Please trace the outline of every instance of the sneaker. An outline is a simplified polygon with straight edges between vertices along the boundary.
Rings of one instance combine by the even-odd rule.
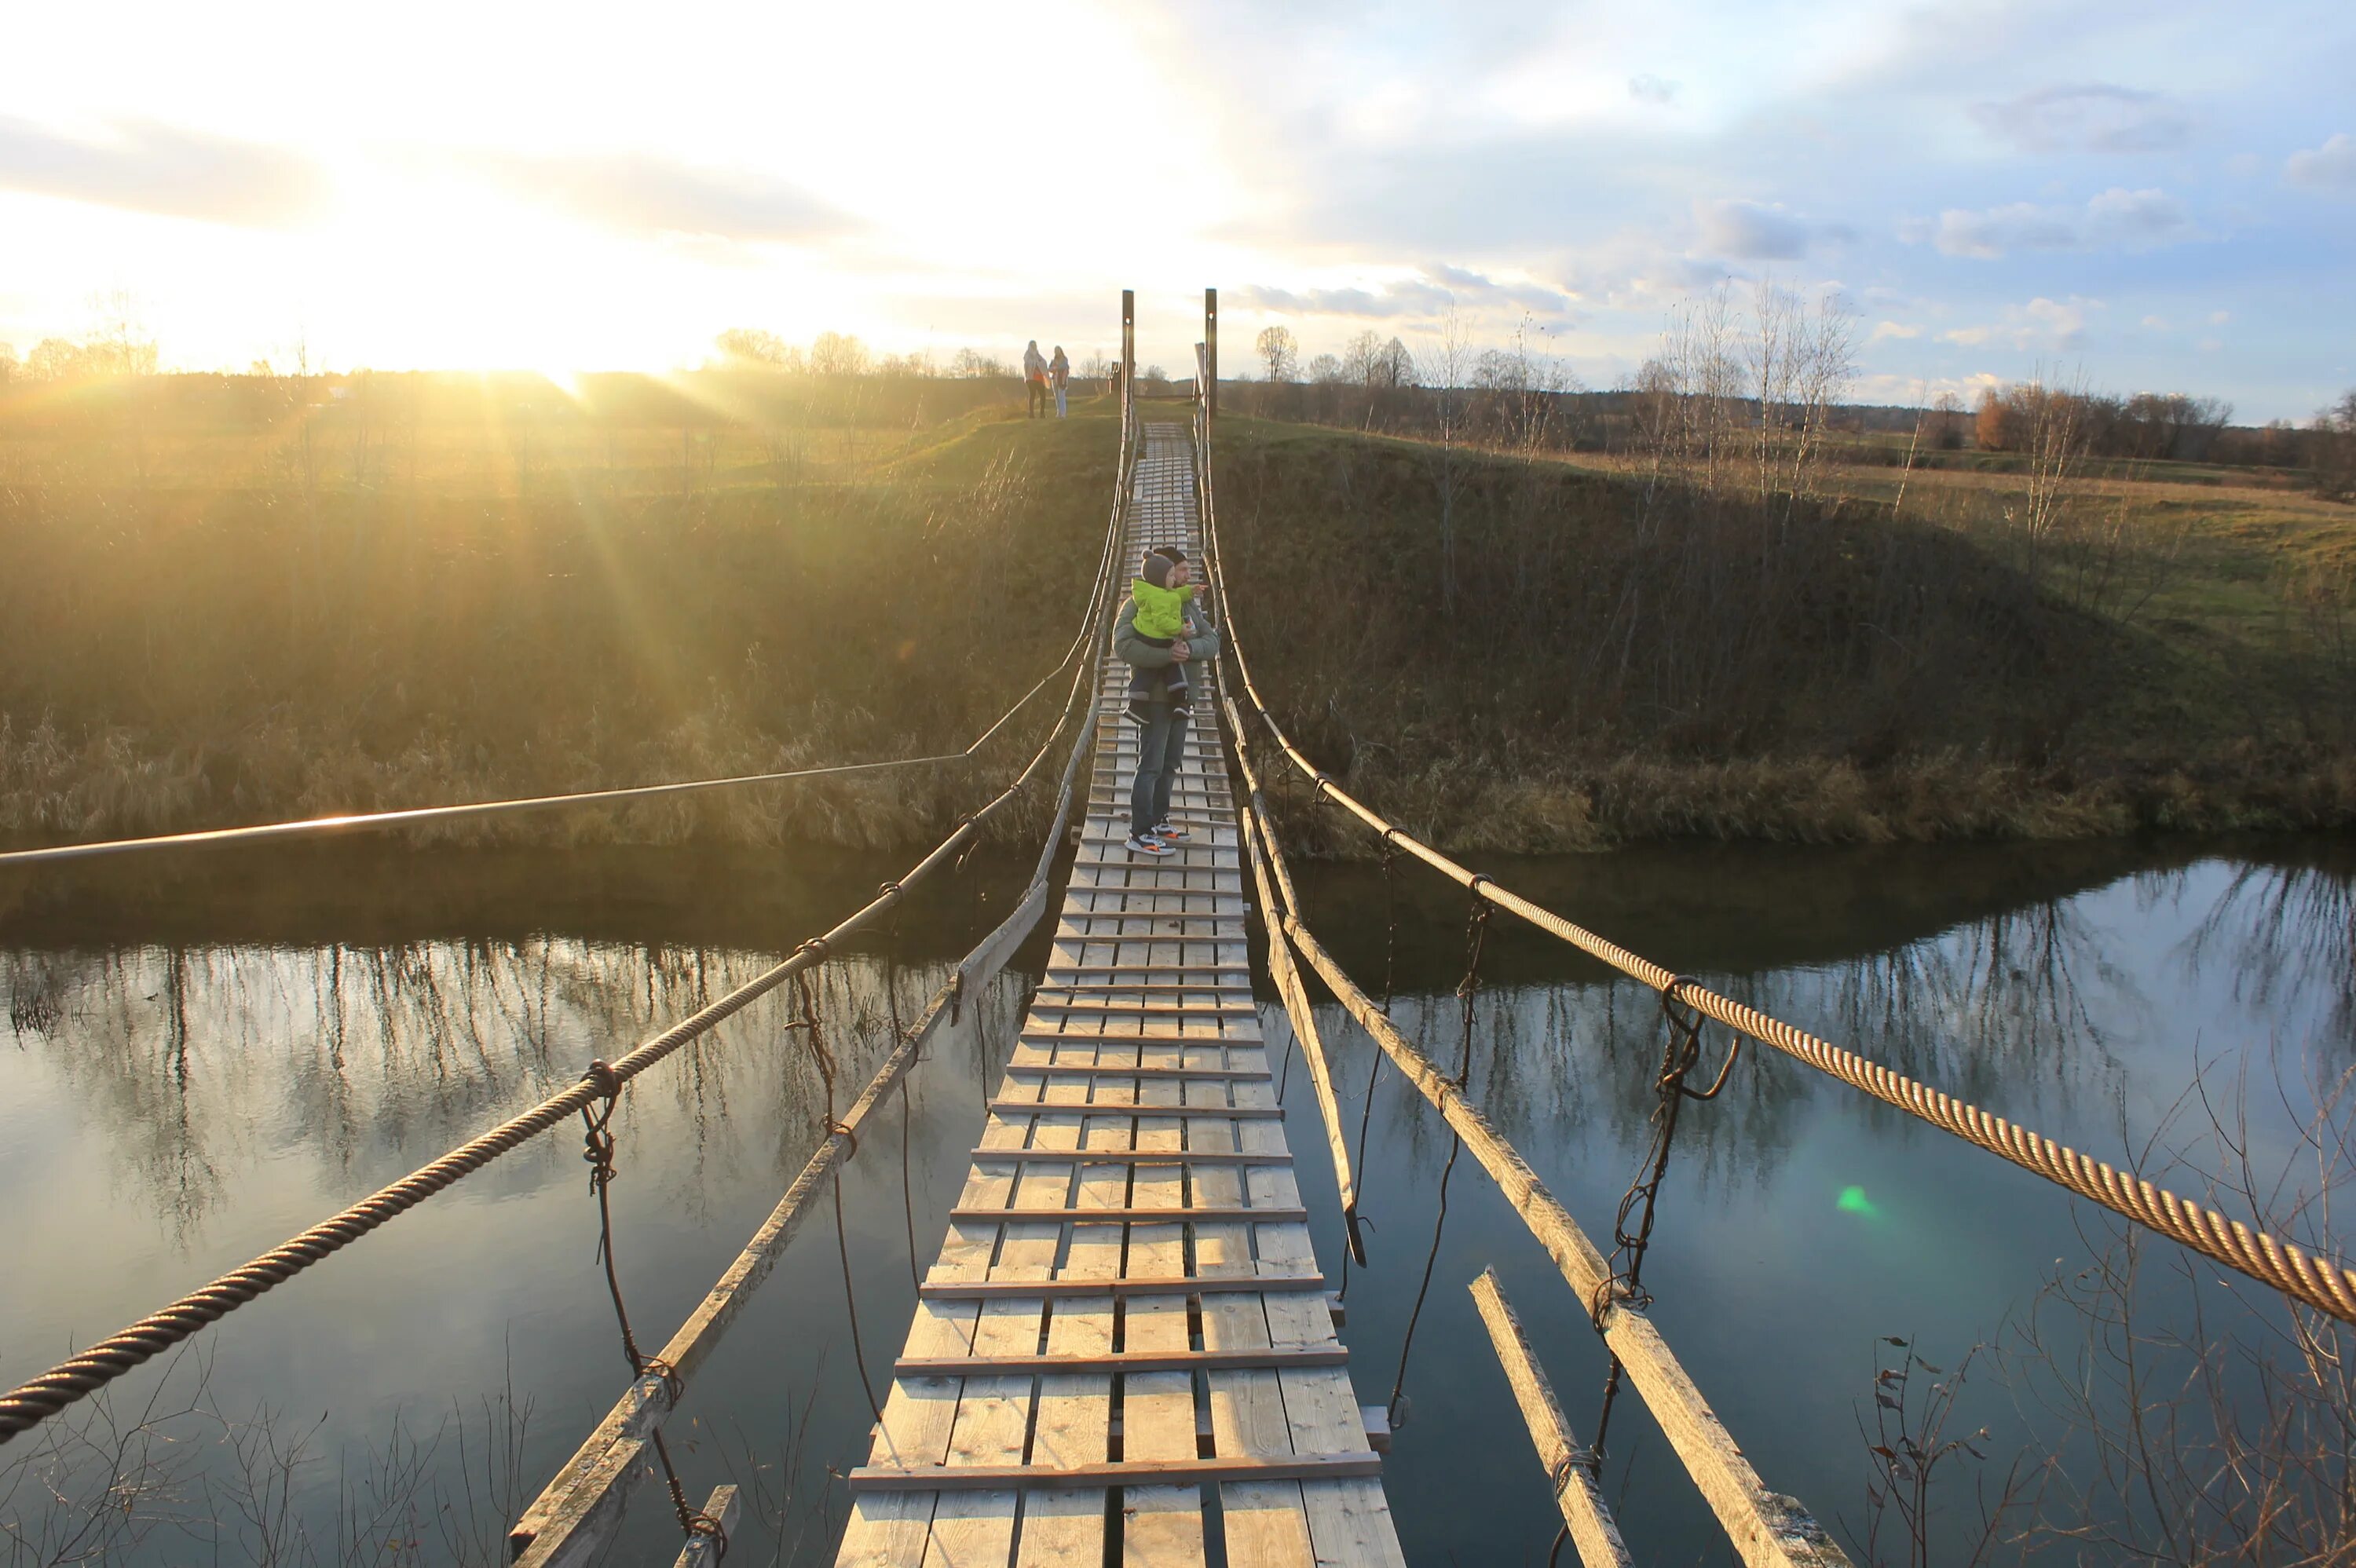
[[[1181,840],[1191,837],[1188,830],[1166,821],[1151,829],[1151,837],[1163,841]]]
[[[1125,716],[1131,721],[1142,727],[1151,725],[1155,716],[1150,704],[1141,697],[1133,697],[1129,699],[1125,710]]]
[[[1132,835],[1125,842],[1125,848],[1130,853],[1146,855],[1160,858],[1176,853],[1173,847],[1155,837]]]

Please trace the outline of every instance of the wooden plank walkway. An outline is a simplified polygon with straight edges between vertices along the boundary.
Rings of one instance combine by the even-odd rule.
[[[1108,659],[1098,688],[1095,785],[1044,984],[1020,1033],[939,1255],[922,1291],[867,1465],[851,1475],[852,1510],[838,1564],[937,1568],[1204,1564],[1208,1552],[1240,1568],[1404,1565],[1312,1246],[1250,988],[1242,859],[1211,683],[1201,669],[1173,815],[1195,835],[1170,859],[1134,859],[1121,848],[1137,733],[1120,716],[1129,670]],[[1188,432],[1150,425],[1132,490],[1128,556],[1173,542],[1200,559]]]

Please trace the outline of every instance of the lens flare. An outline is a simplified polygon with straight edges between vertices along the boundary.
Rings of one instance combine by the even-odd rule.
[[[1850,1185],[1841,1190],[1837,1200],[1836,1207],[1840,1211],[1856,1214],[1868,1219],[1879,1218],[1879,1208],[1869,1199],[1861,1186]]]

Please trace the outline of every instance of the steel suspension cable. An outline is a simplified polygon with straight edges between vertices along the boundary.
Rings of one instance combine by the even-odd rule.
[[[1675,989],[1677,998],[1698,1012],[1852,1087],[2341,1321],[2356,1324],[2356,1269],[2223,1214],[1702,987],[1501,886],[1408,833],[1347,791],[1307,756],[1279,724],[1254,682],[1226,590],[1206,435],[1198,420],[1197,457],[1208,578],[1225,631],[1220,657],[1232,660],[1242,695],[1293,769],[1323,797],[1461,886],[1661,993]]]
[[[1075,671],[1059,723],[1011,784],[961,823],[891,888],[766,972],[643,1042],[607,1066],[600,1064],[581,1081],[271,1250],[83,1350],[0,1397],[0,1445],[37,1424],[493,1161],[584,1109],[786,982],[824,960],[830,949],[891,911],[905,890],[926,880],[977,842],[991,819],[1022,797],[1092,690],[1089,663],[1084,660]],[[1115,546],[1108,539],[1089,605],[1100,643]],[[1117,506],[1109,534],[1118,536],[1120,510]],[[1084,625],[1080,645],[1087,647],[1089,626]]]

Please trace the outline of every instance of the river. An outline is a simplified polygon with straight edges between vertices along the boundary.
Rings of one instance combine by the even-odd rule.
[[[0,885],[0,1384],[12,1384],[403,1173],[771,964],[898,869],[887,859],[687,851],[467,852],[348,845],[261,858],[203,854],[166,869],[99,866]],[[2111,1161],[2145,1157],[2183,1190],[2242,1169],[2316,1185],[2307,1123],[2349,1128],[2350,1104],[2324,1097],[2356,1061],[2348,846],[2259,840],[1857,850],[1675,847],[1485,869],[1678,971]],[[69,1542],[120,1561],[505,1562],[503,1531],[626,1381],[576,1128],[547,1136],[233,1316],[82,1413],[0,1448],[1,1563],[46,1562]],[[2029,1176],[1755,1046],[1715,1100],[1685,1106],[1643,1273],[1655,1319],[1771,1486],[1802,1498],[1860,1562],[1873,1520],[1876,1392],[1901,1392],[1915,1433],[1935,1382],[1954,1396],[1944,1435],[1974,1442],[1938,1462],[1931,1532],[1955,1559],[2017,1461],[2051,1518],[2104,1517],[2104,1471],[2053,1388],[2110,1376],[2068,1296],[2111,1251],[2105,1217]],[[1465,1287],[1494,1265],[1582,1437],[1592,1436],[1607,1362],[1581,1307],[1485,1176],[1388,1067],[1331,1007],[1350,1136],[1363,1124],[1370,1266],[1350,1271],[1345,1334],[1362,1403],[1387,1401],[1430,1259],[1387,1483],[1410,1563],[1543,1563],[1556,1525],[1547,1488]],[[691,1498],[730,1478],[747,1488],[735,1561],[829,1562],[870,1417],[852,1360],[851,1306],[879,1386],[906,1328],[913,1276],[937,1248],[1037,960],[1031,953],[963,1015],[874,1125],[842,1186],[849,1285],[825,1205],[693,1386],[671,1444]],[[632,1321],[651,1346],[691,1307],[817,1144],[826,1092],[785,997],[770,997],[644,1077],[616,1116],[616,1261]],[[1473,999],[1472,1090],[1600,1245],[1648,1148],[1663,1025],[1655,998],[1502,916],[1488,933]],[[1462,892],[1409,865],[1307,868],[1303,902],[1334,950],[1443,1062],[1461,1049],[1467,930]],[[847,1099],[881,1060],[890,986],[910,1017],[1022,880],[1014,863],[982,861],[911,910],[899,934],[827,965],[819,1000]],[[1603,1482],[1640,1562],[1723,1561],[1723,1541],[1633,1396],[1614,1406]],[[2263,1343],[2280,1313],[2155,1241],[2128,1290],[2141,1324]],[[1284,1098],[1324,1272],[1343,1270],[1340,1228],[1305,1071],[1291,1062]],[[622,1561],[664,1561],[675,1531],[655,1487],[638,1491]],[[129,1507],[87,1509],[91,1476],[120,1466],[140,1477]],[[2220,1383],[2226,1409],[2263,1408],[2267,1392],[2238,1372]],[[1873,1552],[1897,1562],[1903,1521],[1883,1509]],[[1903,1388],[1875,1372],[1908,1365],[1896,1338],[1933,1366]],[[1276,1052],[1290,1031],[1262,1001]]]

